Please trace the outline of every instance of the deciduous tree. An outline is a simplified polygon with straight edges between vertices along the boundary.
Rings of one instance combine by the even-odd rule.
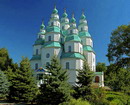
[[[121,67],[125,67],[130,68],[130,25],[124,25],[120,26],[112,32],[112,35],[110,39],[110,44],[108,46],[108,52],[107,56],[109,61],[114,63],[119,66],[118,67],[118,68]]]
[[[96,71],[99,72],[106,72],[107,68],[108,67],[104,64],[106,63],[102,63],[98,62],[96,66]]]

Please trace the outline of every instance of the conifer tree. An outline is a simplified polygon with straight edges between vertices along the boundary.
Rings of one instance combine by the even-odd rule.
[[[3,72],[3,71],[0,70],[0,99],[6,98],[7,94],[8,96],[9,89],[9,85],[10,85],[6,76]]]
[[[94,95],[93,90],[91,87],[94,76],[93,72],[91,71],[86,61],[84,61],[83,69],[82,70],[78,70],[78,74],[77,79],[78,79],[76,83],[77,83],[77,86],[75,88],[76,94],[74,94],[74,97],[77,98],[84,98],[82,99],[87,100],[91,102],[92,99],[93,101],[92,97],[93,98],[92,96]]]
[[[65,102],[69,100],[70,98],[70,87],[67,81],[68,79],[68,77],[66,73],[66,70],[63,70],[59,62],[57,57],[55,56],[54,55],[51,61],[51,63],[48,67],[47,65],[48,74],[45,74],[44,79],[44,83],[42,84],[40,89],[41,93],[39,102],[41,102],[38,104],[43,105],[57,105],[63,102]]]
[[[12,80],[12,86],[10,88],[10,97],[9,97],[11,101],[15,101],[26,102],[34,101],[32,100],[36,97],[37,89],[36,83],[34,78],[32,72],[28,58],[23,58],[21,62],[20,63],[20,68],[16,70],[15,75],[13,75]]]

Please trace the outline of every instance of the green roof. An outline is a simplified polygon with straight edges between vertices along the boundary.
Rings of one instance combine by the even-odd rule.
[[[33,60],[40,60],[41,59],[41,55],[32,55],[34,56],[30,59]]]
[[[68,16],[66,12],[64,12],[63,15],[64,19],[65,18]]]
[[[86,17],[83,13],[80,18],[81,19],[86,19]]]
[[[103,72],[94,72],[95,75],[103,75]]]
[[[44,32],[39,32],[38,35],[42,35],[46,33]]]
[[[93,52],[93,48],[92,47],[88,45],[84,45],[83,48],[84,51],[88,51]]]
[[[58,13],[58,9],[57,11],[56,6],[53,11],[53,14],[57,14]]]
[[[73,58],[84,59],[84,56],[82,54],[78,53],[75,53],[71,52],[73,53],[70,52],[68,53],[63,53],[61,57],[62,58]]]
[[[49,32],[60,32],[60,28],[56,26],[50,26],[48,27],[47,27],[46,31]]]
[[[41,27],[40,25],[40,29],[44,29],[45,27],[44,23],[42,21]]]
[[[78,24],[80,25],[78,26],[82,25],[87,26],[87,23],[83,22],[82,22]]]
[[[65,42],[72,41],[82,42],[81,41],[81,40],[79,36],[77,35],[68,35],[65,40]]]
[[[90,37],[92,36],[88,33],[90,32],[79,32],[79,37]]]
[[[43,47],[47,47],[45,48],[50,47],[56,47],[60,48],[61,46],[59,42],[48,42],[44,43]]]
[[[68,31],[66,30],[62,30],[61,32],[65,37],[68,33]]]
[[[76,20],[73,16],[70,21],[70,23],[75,23],[76,21]]]
[[[40,38],[36,40],[34,44],[35,45],[43,45],[44,43],[44,39]]]

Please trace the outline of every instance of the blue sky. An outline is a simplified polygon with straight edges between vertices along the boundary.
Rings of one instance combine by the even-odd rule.
[[[70,19],[73,11],[78,25],[78,21],[81,15],[82,9],[84,9],[87,18],[89,29],[89,31],[93,39],[94,43],[94,49],[96,53],[97,61],[98,62],[104,62],[108,64],[108,61],[106,56],[107,52],[107,50],[112,30],[116,29],[118,25],[129,24],[130,22],[130,0],[0,0],[0,48],[4,47],[8,49],[9,51],[10,57],[14,58],[14,62],[18,62],[20,61],[22,56],[27,56],[25,57],[31,58],[32,54],[32,45],[33,45],[39,31],[42,19],[44,19],[45,23],[45,25],[47,25],[55,3],[59,11],[59,15],[61,16],[63,12],[63,8],[67,8],[66,9]]]

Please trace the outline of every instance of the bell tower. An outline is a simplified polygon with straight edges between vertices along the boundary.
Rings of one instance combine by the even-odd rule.
[[[51,17],[48,23],[48,25],[46,29],[45,40],[44,45],[42,47],[42,53],[41,60],[43,68],[46,68],[46,65],[49,65],[52,57],[54,54],[57,55],[57,56],[60,60],[61,53],[62,51],[60,42],[61,40],[60,26],[60,22],[57,8],[55,7],[57,6],[55,6],[51,15]]]
[[[91,70],[95,72],[96,70],[96,58],[95,53],[93,49],[93,42],[91,36],[88,31],[88,27],[86,17],[84,14],[84,12],[82,12],[82,15],[81,15],[78,28],[79,32],[79,37],[81,38],[83,46],[83,52],[86,59],[91,69]]]

